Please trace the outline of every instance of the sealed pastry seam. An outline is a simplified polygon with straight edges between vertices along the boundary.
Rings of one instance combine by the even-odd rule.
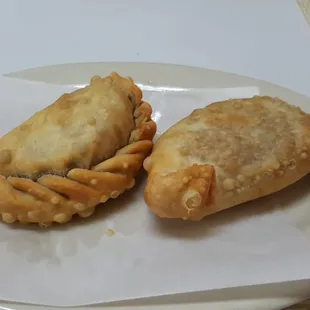
[[[34,170],[32,176],[25,176],[17,168],[17,173],[11,173],[4,168],[10,164],[15,151],[3,148],[0,141],[0,192],[1,196],[0,209],[2,220],[7,223],[18,221],[24,223],[32,222],[38,223],[43,227],[50,226],[53,222],[64,223],[69,221],[75,213],[84,218],[92,215],[97,205],[105,202],[111,198],[116,198],[125,191],[132,188],[135,184],[135,177],[142,166],[143,161],[150,152],[153,145],[152,140],[156,131],[156,124],[151,120],[152,109],[150,105],[142,100],[142,93],[130,78],[123,78],[113,72],[108,78],[102,79],[98,77],[93,78],[90,85],[93,89],[91,95],[96,97],[107,96],[99,90],[97,95],[95,87],[110,85],[114,83],[120,83],[119,90],[109,95],[109,86],[106,91],[108,96],[112,96],[101,100],[111,101],[111,106],[115,100],[125,101],[122,97],[126,91],[122,88],[129,86],[128,97],[133,106],[132,125],[127,112],[128,107],[124,105],[123,111],[118,106],[114,107],[116,117],[128,116],[123,125],[133,129],[129,133],[111,124],[113,136],[106,141],[96,141],[96,143],[105,143],[113,145],[103,146],[103,150],[100,155],[105,155],[103,160],[93,160],[100,152],[95,144],[87,148],[78,159],[73,158],[71,163],[60,163],[56,162],[60,170],[64,167],[72,165],[69,169],[62,169],[63,173],[38,173]],[[70,94],[66,94],[52,105],[70,105]],[[83,101],[88,95],[86,91],[80,91],[77,105],[83,105],[78,101]],[[28,165],[24,163],[22,172],[34,169],[35,165]],[[51,106],[51,112],[46,111],[45,119],[54,117]],[[117,139],[125,141],[127,137],[127,142],[120,147]],[[9,137],[10,133],[7,133],[9,142],[3,145],[11,143],[15,136]],[[28,127],[27,121],[19,127]],[[83,162],[89,158],[89,167]],[[74,144],[71,145],[70,152],[74,148]],[[108,154],[115,148],[114,154]],[[78,113],[73,108],[71,113]],[[95,119],[91,125],[97,124]],[[73,139],[81,139],[84,137],[76,137]],[[76,125],[70,124],[69,128]],[[57,118],[58,123],[61,114]],[[24,128],[18,128],[20,132]],[[77,161],[77,165],[71,164]],[[34,115],[39,121],[39,117]],[[81,130],[81,135],[85,134]]]

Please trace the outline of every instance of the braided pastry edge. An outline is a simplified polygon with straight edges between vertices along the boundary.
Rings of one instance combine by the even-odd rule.
[[[150,152],[153,146],[152,140],[156,132],[156,123],[151,119],[152,107],[146,102],[142,101],[137,103],[133,114],[135,121],[135,128],[131,133],[128,145],[118,150],[114,156],[104,161],[89,169],[84,169],[74,168],[68,172],[66,176],[48,175],[43,175],[36,181],[24,178],[14,177],[5,177],[0,175],[0,191],[1,195],[0,206],[1,217],[3,221],[10,224],[16,221],[23,223],[37,223],[42,227],[49,227],[53,222],[64,223],[70,221],[73,215],[77,214],[81,217],[88,217],[93,214],[97,205],[106,202],[108,199],[117,197],[125,191],[132,188],[135,184],[135,177],[142,166],[144,160]]]

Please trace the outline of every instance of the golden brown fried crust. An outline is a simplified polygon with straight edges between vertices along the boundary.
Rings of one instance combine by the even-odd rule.
[[[145,194],[144,197],[147,204],[158,216],[167,218],[174,217],[177,213],[177,217],[187,219],[190,213],[191,218],[195,218],[196,215],[200,216],[200,214],[206,206],[212,203],[214,199],[215,181],[214,169],[212,166],[204,165],[194,165],[181,171],[173,172],[166,175],[157,174],[152,177],[148,178]]]
[[[310,116],[299,109],[290,105],[279,99],[265,96],[245,99],[239,99],[216,102],[202,109],[193,111],[193,113],[170,128],[155,143],[152,154],[144,162],[144,166],[148,173],[148,178],[145,190],[145,199],[148,206],[153,212],[162,217],[199,220],[208,215],[263,196],[276,192],[293,183],[310,172]]]
[[[142,101],[142,95],[141,91],[130,78],[125,79],[113,72],[109,77],[105,78],[94,77],[88,87],[60,97],[54,104],[39,112],[20,126],[16,128],[0,140],[0,212],[4,222],[11,223],[18,221],[23,223],[34,222],[45,228],[54,222],[63,223],[68,222],[74,214],[78,214],[82,217],[90,216],[95,210],[95,206],[119,195],[134,186],[136,175],[153,146],[152,140],[156,131],[156,124],[151,120],[152,108],[148,103]],[[48,154],[48,146],[43,140],[49,128],[49,134],[53,135],[53,127],[56,131],[55,144],[58,138],[59,145],[53,146],[53,154]],[[27,157],[28,153],[32,154],[31,146],[21,140],[30,138],[37,142],[42,148],[35,150],[34,157]],[[65,141],[72,144],[68,149],[62,141],[62,135],[66,136]],[[56,126],[62,121],[66,122],[62,131]],[[106,116],[103,111],[108,111],[109,120],[105,124]],[[89,109],[96,109],[92,111],[83,108],[84,104],[89,104]],[[82,129],[74,126],[77,121],[81,123]],[[66,117],[58,111],[66,109]],[[42,160],[37,159],[41,150]],[[92,129],[95,125],[97,132]],[[93,115],[99,116],[94,119]],[[51,139],[47,139],[49,144]],[[16,156],[18,151],[20,156]]]

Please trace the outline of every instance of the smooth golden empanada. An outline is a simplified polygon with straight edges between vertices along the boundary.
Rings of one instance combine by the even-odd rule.
[[[293,107],[279,99],[265,96],[245,99],[228,100],[214,103],[202,109],[196,110],[189,116],[180,121],[165,132],[154,145],[153,152],[144,162],[144,166],[148,173],[148,178],[145,190],[145,200],[149,208],[160,217],[200,220],[205,216],[278,191],[302,178],[310,172],[310,116],[297,107]]]
[[[16,221],[23,222],[35,222],[43,226],[47,226],[54,222],[63,223],[69,221],[73,214],[77,213],[82,217],[90,216],[94,211],[96,205],[104,202],[110,198],[115,198],[127,189],[134,187],[134,179],[145,158],[152,148],[152,140],[156,130],[156,125],[151,119],[152,110],[150,105],[142,100],[142,92],[133,82],[131,78],[122,78],[115,72],[105,78],[93,77],[89,86],[63,95],[51,105],[35,114],[21,125],[11,131],[0,139],[0,211],[4,222],[11,223]]]

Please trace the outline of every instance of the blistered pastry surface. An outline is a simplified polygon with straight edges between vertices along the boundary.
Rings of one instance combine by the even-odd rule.
[[[0,211],[4,222],[11,223],[17,221],[26,223],[35,222],[43,226],[48,226],[53,222],[64,223],[70,220],[75,213],[83,217],[91,216],[98,204],[117,197],[124,191],[133,187],[135,182],[135,177],[142,165],[144,159],[149,153],[152,147],[152,139],[156,130],[156,125],[151,119],[152,110],[150,105],[142,100],[142,93],[130,78],[125,79],[113,72],[108,78],[93,77],[90,86],[62,96],[55,103],[38,113],[3,137],[0,141],[0,193],[2,197],[0,204]]]

